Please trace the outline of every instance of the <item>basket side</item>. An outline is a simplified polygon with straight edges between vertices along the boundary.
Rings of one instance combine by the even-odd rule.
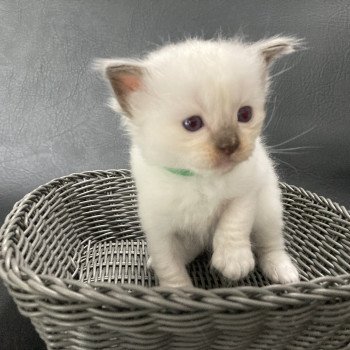
[[[74,174],[52,181],[34,190],[17,203],[6,219],[0,231],[0,259],[6,262],[5,269],[10,270],[9,261],[17,262],[17,265],[30,270],[37,274],[47,274],[51,276],[66,278],[73,275],[77,268],[78,256],[87,244],[109,240],[143,238],[136,210],[136,193],[129,171],[99,171]],[[16,264],[12,270],[17,270]]]
[[[266,349],[319,349],[326,343],[328,349],[346,345],[350,324],[349,264],[343,261],[349,254],[350,220],[346,213],[334,203],[323,202],[323,198],[286,185],[283,196],[286,207],[287,235],[290,252],[301,267],[310,261],[310,254],[316,257],[305,270],[304,281],[293,285],[256,287],[261,282],[232,288],[220,288],[209,290],[194,288],[180,290],[160,287],[146,288],[144,282],[150,280],[143,276],[141,286],[126,278],[125,272],[138,267],[141,275],[144,271],[136,251],[143,251],[144,246],[127,242],[142,238],[136,210],[136,194],[130,174],[113,171],[78,174],[56,180],[34,191],[17,204],[0,232],[0,277],[4,278],[22,313],[29,316],[50,349],[88,349],[117,348],[120,343],[131,349],[189,348],[199,348],[256,350],[266,343]],[[130,268],[120,268],[121,278],[134,284],[109,284],[110,272],[121,263],[130,264]],[[132,258],[124,259],[119,248],[123,239],[129,248],[122,250]],[[78,276],[85,258],[86,264],[85,275]],[[96,254],[100,254],[101,266],[97,265]],[[317,274],[324,276],[316,280]]]

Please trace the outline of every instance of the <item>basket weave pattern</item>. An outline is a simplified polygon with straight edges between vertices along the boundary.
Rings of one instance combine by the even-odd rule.
[[[308,349],[321,350],[350,349],[350,216],[346,209],[326,199],[296,187],[281,184],[285,214],[285,233],[288,250],[300,270],[301,282],[293,285],[272,285],[256,270],[243,280],[234,283],[226,280],[210,269],[208,255],[197,258],[188,268],[195,286],[200,287],[179,290],[159,287],[153,273],[147,267],[147,247],[137,214],[136,191],[128,170],[112,170],[75,174],[55,180],[34,190],[17,203],[7,218],[0,232],[0,274],[22,313],[29,317],[49,349],[172,349],[299,350]]]

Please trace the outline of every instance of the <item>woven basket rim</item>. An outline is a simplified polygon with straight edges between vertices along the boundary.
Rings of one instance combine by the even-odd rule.
[[[7,232],[20,216],[23,207],[30,204],[32,196],[53,186],[75,179],[90,177],[95,178],[99,175],[105,177],[121,175],[125,177],[131,177],[130,169],[109,169],[80,172],[56,178],[34,189],[17,202],[6,218],[0,230],[0,277],[13,288],[20,288],[42,296],[50,296],[58,300],[67,300],[67,295],[71,301],[88,301],[95,300],[126,307],[138,305],[152,310],[162,309],[165,305],[175,310],[195,309],[204,310],[248,309],[258,307],[273,309],[282,305],[302,305],[313,300],[331,300],[337,297],[350,299],[350,273],[336,276],[328,276],[316,278],[308,281],[282,285],[278,284],[260,287],[250,286],[240,286],[228,288],[218,288],[207,290],[195,287],[175,289],[156,286],[151,287],[129,284],[117,284],[105,282],[83,282],[72,279],[60,278],[42,274],[35,274],[19,262],[14,269],[8,269],[9,261],[4,260],[5,251],[3,251],[2,241]],[[280,182],[281,187],[292,192],[296,192],[314,200],[319,203],[325,205],[333,211],[344,216],[350,225],[350,214],[346,208],[331,200],[299,187]],[[20,253],[16,249],[12,249],[11,257]]]

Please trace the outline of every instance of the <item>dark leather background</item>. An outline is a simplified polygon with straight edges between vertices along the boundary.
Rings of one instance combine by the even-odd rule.
[[[105,105],[108,93],[104,83],[89,67],[94,57],[137,56],[168,39],[177,40],[187,35],[198,35],[210,38],[219,32],[229,36],[241,31],[252,40],[279,33],[293,34],[306,39],[309,49],[283,59],[275,66],[274,73],[292,66],[287,72],[276,77],[268,110],[271,114],[274,108],[274,116],[266,131],[270,145],[278,144],[312,128],[310,132],[281,147],[317,147],[290,155],[277,155],[281,177],[284,181],[304,187],[350,207],[350,1],[293,1],[173,0],[74,1],[62,0],[0,1],[0,223],[14,203],[35,187],[56,177],[85,170],[128,167],[128,142],[120,128],[118,119]],[[3,286],[0,286],[0,346],[1,350],[26,349],[31,350],[44,348],[29,323],[19,315]]]

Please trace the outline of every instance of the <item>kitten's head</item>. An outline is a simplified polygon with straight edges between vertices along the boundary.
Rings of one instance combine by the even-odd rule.
[[[99,60],[114,91],[116,104],[127,119],[133,142],[138,146],[147,162],[161,166],[190,169],[195,172],[220,171],[224,172],[230,169],[236,164],[249,158],[254,149],[257,138],[261,131],[265,115],[265,101],[269,85],[269,67],[278,57],[293,52],[300,41],[289,37],[274,37],[254,43],[247,43],[237,40],[219,40],[215,41],[191,40],[166,46],[151,53],[144,60]]]

